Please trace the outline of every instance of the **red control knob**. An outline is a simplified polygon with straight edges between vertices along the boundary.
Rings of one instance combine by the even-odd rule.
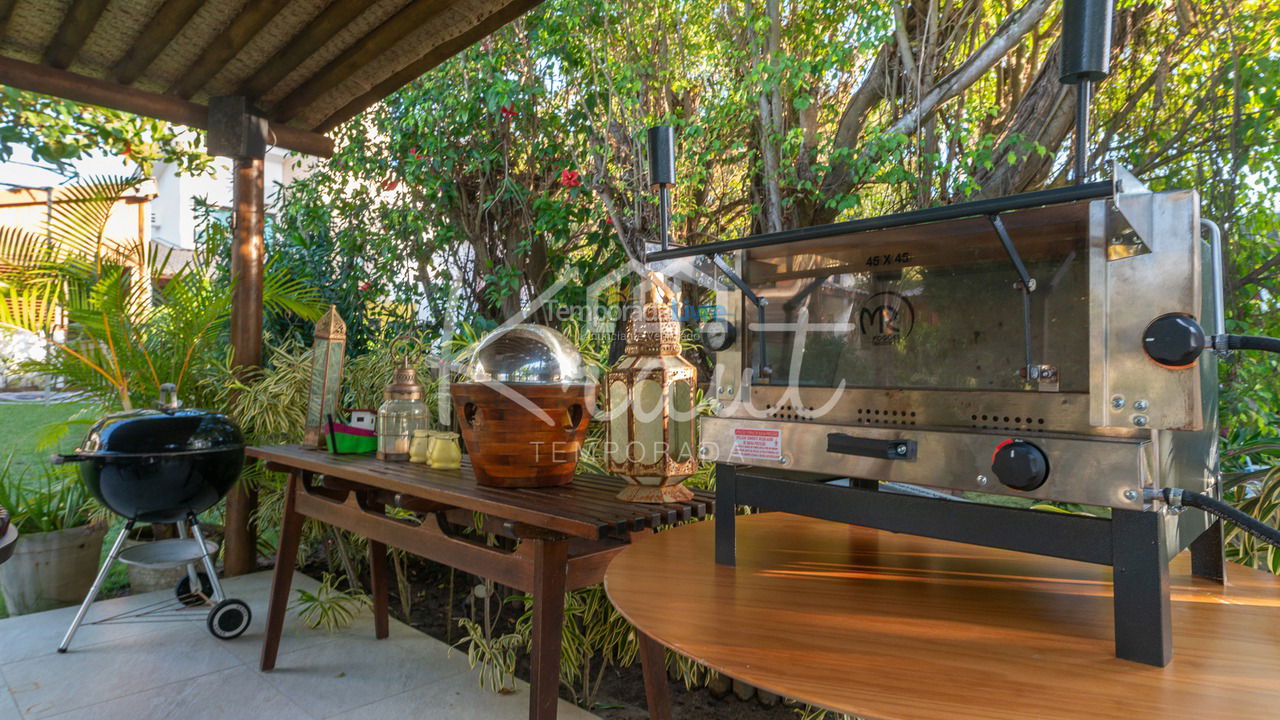
[[[1049,474],[1049,466],[1046,455],[1036,445],[1022,440],[1010,439],[998,446],[992,456],[992,471],[1000,482],[1006,486],[1016,490],[1025,491],[1035,490],[1044,484]]]

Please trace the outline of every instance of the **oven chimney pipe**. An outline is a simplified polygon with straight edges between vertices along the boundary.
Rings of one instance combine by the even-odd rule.
[[[1115,0],[1064,0],[1062,16],[1061,67],[1060,83],[1077,85],[1076,134],[1075,143],[1074,178],[1077,185],[1086,182],[1089,173],[1087,140],[1089,131],[1093,84],[1107,77],[1109,73],[1112,19]]]
[[[669,250],[670,200],[670,189],[675,183],[675,165],[673,131],[672,126],[655,126],[648,129],[649,173],[651,187],[657,187],[659,194],[659,229],[662,251]]]

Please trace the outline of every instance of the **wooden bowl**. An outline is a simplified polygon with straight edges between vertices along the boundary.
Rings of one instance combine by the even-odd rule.
[[[594,407],[596,388],[595,384],[509,384],[468,382],[452,384],[451,391],[454,408],[478,484],[499,487],[543,487],[564,485],[572,480],[580,451]]]

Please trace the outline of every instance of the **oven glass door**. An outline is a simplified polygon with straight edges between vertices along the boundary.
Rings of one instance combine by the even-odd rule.
[[[747,250],[745,281],[766,302],[764,323],[748,322],[743,361],[757,358],[758,343],[764,342],[770,374],[757,382],[823,387],[867,387],[985,391],[1040,391],[1045,387],[1025,381],[1028,337],[1033,365],[1050,365],[1057,376],[1059,392],[1088,392],[1089,246],[1085,204],[1006,214],[1003,218],[1012,240],[1035,283],[1030,298],[1030,325],[1026,323],[1023,295],[1013,264],[988,220],[979,218],[847,235]],[[754,308],[744,308],[746,318],[755,318]]]

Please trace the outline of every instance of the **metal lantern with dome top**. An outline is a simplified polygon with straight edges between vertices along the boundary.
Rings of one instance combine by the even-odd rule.
[[[429,429],[431,421],[430,411],[423,401],[425,393],[407,354],[401,356],[399,364],[394,371],[391,382],[384,390],[384,402],[378,411],[376,420],[377,448],[376,457],[381,460],[408,461],[412,438],[415,431]]]
[[[494,331],[475,345],[464,373],[467,380],[451,385],[453,404],[478,484],[503,487],[537,487],[563,485],[572,481],[579,454],[595,404],[596,384],[586,373],[579,352],[562,334],[548,327],[531,324],[519,324]]]

